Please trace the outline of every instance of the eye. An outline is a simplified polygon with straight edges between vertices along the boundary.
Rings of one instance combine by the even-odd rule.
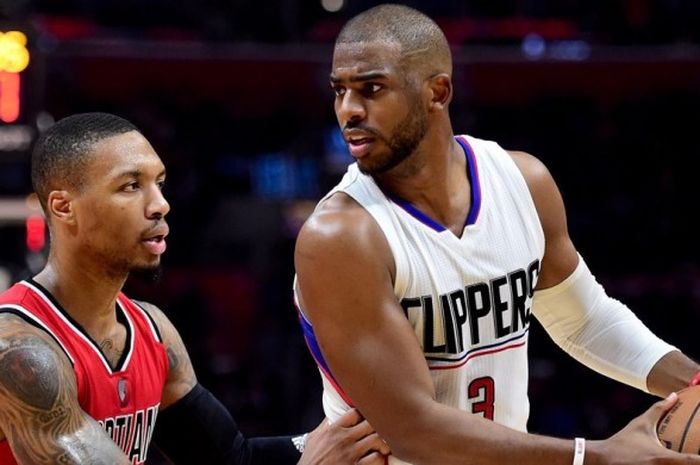
[[[157,182],[158,189],[162,191],[164,188],[165,184],[165,180],[162,180]]]
[[[140,187],[139,183],[135,181],[134,181],[122,186],[121,190],[125,192],[133,192],[137,191]]]
[[[342,96],[344,95],[346,90],[344,87],[340,86],[332,86],[332,88],[336,96]]]
[[[376,94],[382,90],[383,90],[384,86],[380,84],[376,83],[365,83],[362,88],[362,92],[365,96],[370,97],[374,96]]]

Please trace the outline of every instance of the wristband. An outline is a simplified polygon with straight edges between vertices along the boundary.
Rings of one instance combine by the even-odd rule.
[[[301,453],[303,453],[305,448],[309,433],[306,433],[300,436],[294,437],[291,439],[296,449]]]
[[[575,445],[574,450],[573,465],[584,465],[585,447],[585,438],[575,438]]]
[[[689,386],[695,386],[699,384],[700,384],[700,371],[694,375],[689,384]]]

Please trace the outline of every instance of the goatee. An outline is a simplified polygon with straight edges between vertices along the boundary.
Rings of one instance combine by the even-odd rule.
[[[159,282],[162,276],[163,270],[162,265],[158,264],[157,266],[151,267],[135,268],[131,270],[130,275],[133,278],[144,282],[151,283],[155,283]]]

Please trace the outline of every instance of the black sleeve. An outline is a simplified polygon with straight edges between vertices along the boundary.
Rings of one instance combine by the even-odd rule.
[[[296,465],[301,455],[289,436],[247,439],[243,437],[230,413],[208,390],[198,384],[185,396],[177,402],[165,409],[158,415],[153,440],[156,446],[171,460],[177,465],[199,465],[203,464],[220,465]]]

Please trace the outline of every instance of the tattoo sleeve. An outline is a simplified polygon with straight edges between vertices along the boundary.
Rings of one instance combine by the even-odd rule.
[[[163,312],[155,306],[149,303],[140,301],[139,303],[151,316],[155,321],[161,334],[167,351],[169,366],[169,371],[161,402],[161,408],[164,409],[176,402],[188,394],[197,383],[197,379],[192,364],[185,346],[177,330]]]
[[[62,351],[49,336],[12,315],[1,315],[0,320],[0,427],[8,440],[16,459],[20,465],[79,464],[95,465],[112,464],[125,465],[129,463],[126,457],[95,421],[80,408],[77,398],[77,389],[73,370]]]

